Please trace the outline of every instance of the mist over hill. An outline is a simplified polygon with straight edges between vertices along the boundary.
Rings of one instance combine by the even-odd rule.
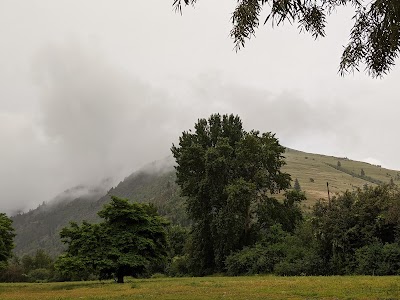
[[[12,217],[14,227],[17,234],[15,238],[15,253],[19,255],[32,253],[41,248],[56,256],[64,249],[59,237],[59,231],[71,221],[80,222],[84,220],[95,223],[99,220],[97,213],[110,199],[111,195],[127,198],[139,202],[150,202],[156,205],[160,213],[168,218],[173,222],[184,225],[188,223],[183,205],[183,201],[179,196],[178,188],[175,183],[175,175],[172,158],[168,157],[163,160],[152,162],[138,171],[131,174],[114,187],[109,187],[110,180],[102,181],[107,190],[100,187],[90,188],[83,186],[78,186],[67,190],[48,202],[44,202],[35,209],[25,213],[20,213]]]
[[[110,199],[111,195],[130,199],[131,201],[153,203],[158,209],[159,213],[169,219],[171,223],[186,226],[190,224],[185,211],[185,201],[180,195],[176,180],[173,157],[168,157],[151,163],[126,177],[114,187],[111,187],[112,179],[103,180],[97,187],[77,186],[61,193],[51,201],[45,202],[35,209],[25,213],[20,213],[12,217],[14,227],[17,235],[15,239],[16,246],[14,250],[17,255],[31,254],[41,248],[53,255],[58,255],[64,249],[59,237],[59,231],[71,221],[80,222],[84,220],[91,222],[99,221],[97,213]],[[293,180],[297,179],[308,199],[301,206],[306,210],[311,209],[317,199],[327,199],[326,183],[329,182],[330,192],[334,194],[363,187],[365,185],[376,185],[377,183],[400,182],[400,172],[386,169],[376,165],[351,160],[345,157],[337,157],[308,153],[287,148],[285,154],[287,165],[282,169],[291,175]],[[364,175],[360,176],[363,169]]]

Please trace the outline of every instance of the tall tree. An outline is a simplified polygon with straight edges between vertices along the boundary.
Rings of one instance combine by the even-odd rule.
[[[12,219],[8,218],[6,214],[2,213],[0,213],[0,269],[6,265],[7,261],[11,256],[12,254],[12,250],[14,246],[13,241],[14,236],[15,236],[13,227],[12,226]]]
[[[290,176],[279,169],[285,164],[283,157],[284,149],[272,133],[261,134],[257,131],[245,132],[239,116],[214,114],[207,119],[199,119],[195,126],[195,131],[183,132],[179,140],[179,146],[173,145],[171,150],[176,160],[177,182],[181,189],[183,196],[187,197],[187,208],[189,216],[193,221],[192,232],[193,240],[191,254],[193,263],[197,271],[202,274],[223,270],[225,258],[233,251],[240,249],[253,242],[256,205],[265,195],[277,193],[289,187],[290,183]]]
[[[373,77],[385,75],[394,64],[399,54],[400,44],[400,0],[285,0],[281,1],[275,0],[239,0],[232,16],[233,27],[230,33],[237,50],[245,45],[246,40],[254,36],[260,22],[260,14],[265,6],[270,7],[270,11],[264,23],[269,21],[273,24],[280,25],[286,21],[292,24],[297,23],[301,31],[310,32],[314,38],[325,37],[326,17],[341,6],[351,5],[355,12],[353,19],[354,23],[350,33],[350,41],[344,49],[339,68],[341,74],[358,70],[361,63],[366,64],[366,69]],[[173,5],[177,11],[182,11],[182,4],[189,5],[194,5],[198,0],[174,0]]]
[[[294,184],[293,188],[294,188],[295,191],[299,192],[301,191],[301,187],[299,182],[297,178],[296,177]]]
[[[98,215],[105,220],[99,224],[92,224],[85,222],[80,226],[72,222],[69,227],[63,228],[60,235],[63,240],[68,246],[66,254],[62,256],[57,263],[57,267],[65,274],[81,273],[83,275],[94,273],[104,278],[113,275],[117,278],[117,283],[123,283],[124,276],[136,276],[142,274],[151,263],[161,263],[167,254],[167,244],[165,227],[168,223],[158,215],[154,207],[148,204],[129,203],[127,199],[123,199],[113,196],[111,202],[105,205]]]

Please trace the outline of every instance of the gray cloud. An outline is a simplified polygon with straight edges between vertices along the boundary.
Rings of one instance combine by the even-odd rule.
[[[211,72],[187,81],[184,87],[167,89],[154,86],[140,80],[131,73],[112,64],[104,53],[74,41],[60,44],[53,44],[41,50],[34,59],[33,76],[39,92],[39,112],[35,118],[12,115],[2,115],[8,125],[0,134],[13,139],[18,144],[10,146],[8,155],[18,157],[20,165],[15,166],[15,159],[11,158],[7,170],[16,169],[15,177],[9,177],[7,186],[3,186],[3,191],[9,201],[2,202],[0,210],[10,212],[14,210],[29,207],[48,200],[62,191],[79,184],[94,185],[105,178],[114,178],[108,184],[116,183],[138,167],[170,155],[169,148],[175,142],[182,131],[191,128],[198,118],[207,117],[213,113],[232,113],[240,115],[247,130],[273,131],[284,145],[309,151],[336,154],[329,151],[350,141],[355,142],[359,137],[351,127],[353,121],[352,112],[340,103],[325,101],[314,102],[301,97],[298,92],[289,90],[278,93],[268,90],[223,80],[220,73]],[[162,169],[164,162],[153,164],[157,170]],[[27,149],[14,154],[11,149]],[[5,178],[6,172],[0,176]]]
[[[247,129],[275,132],[283,145],[297,149],[358,159],[378,160],[386,167],[399,168],[397,133],[399,108],[397,90],[400,74],[398,66],[383,80],[374,80],[362,74],[341,78],[336,73],[343,44],[346,44],[352,14],[350,8],[333,15],[329,18],[328,37],[315,42],[309,35],[299,34],[296,27],[286,26],[272,29],[268,26],[260,27],[255,38],[240,53],[235,53],[229,36],[232,1],[200,1],[195,9],[186,8],[182,17],[173,13],[170,1],[149,0],[141,2],[122,0],[117,3],[104,0],[70,1],[43,0],[26,3],[6,0],[0,13],[2,44],[0,48],[0,182],[0,211],[10,212],[33,207],[52,198],[68,188],[81,184],[94,185],[106,177],[113,177],[116,182],[141,166],[169,155],[169,149],[183,130],[190,129],[199,117],[207,117],[212,113],[235,113],[241,116]]]
[[[152,160],[164,157],[169,154],[169,148],[172,143],[168,118],[175,119],[170,115],[176,108],[170,105],[166,94],[144,83],[121,70],[109,65],[103,56],[76,43],[46,47],[36,58],[33,72],[35,81],[39,88],[40,110],[37,118],[31,119],[16,115],[0,115],[7,127],[2,127],[1,138],[15,142],[1,151],[2,157],[10,156],[9,164],[3,168],[2,178],[8,177],[8,183],[2,189],[6,201],[0,202],[0,210],[9,212],[49,200],[51,196],[69,187],[79,184],[93,184],[107,177],[113,177],[116,181],[130,172]],[[20,159],[17,166],[14,158]]]

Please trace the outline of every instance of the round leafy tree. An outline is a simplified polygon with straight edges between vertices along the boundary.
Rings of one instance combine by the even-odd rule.
[[[57,268],[66,275],[84,278],[90,274],[96,274],[102,278],[116,277],[118,283],[123,283],[124,276],[137,276],[144,273],[151,264],[162,263],[167,254],[167,241],[165,227],[168,222],[158,215],[154,206],[149,204],[129,203],[128,200],[112,196],[112,201],[103,208],[98,214],[104,221],[98,224],[92,224],[85,222],[81,225],[72,222],[69,227],[63,228],[60,235],[64,243],[68,245],[67,251],[57,262]]]

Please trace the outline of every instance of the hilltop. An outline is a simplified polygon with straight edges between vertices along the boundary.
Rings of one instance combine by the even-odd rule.
[[[373,186],[384,183],[390,183],[392,179],[396,184],[400,182],[400,172],[395,170],[386,169],[378,165],[374,165],[364,162],[356,161],[343,157],[339,157],[308,153],[292,149],[287,148],[285,154],[287,165],[282,169],[287,173],[291,174],[292,180],[298,179],[302,190],[305,191],[308,199],[305,205],[312,206],[318,199],[322,198],[327,199],[327,183],[328,181],[331,195],[349,190],[353,190],[361,188],[365,185]],[[364,173],[362,177],[362,169]]]
[[[179,195],[179,189],[175,182],[175,172],[173,166],[173,161],[171,157],[155,162],[128,176],[115,187],[105,191],[101,189],[89,189],[84,193],[85,188],[81,186],[68,190],[49,203],[44,203],[37,208],[26,213],[22,213],[12,217],[17,235],[15,239],[16,246],[15,251],[17,255],[30,254],[41,247],[53,255],[59,254],[63,248],[58,235],[59,231],[71,221],[80,222],[84,220],[92,222],[98,221],[97,213],[110,199],[110,195],[128,198],[133,201],[154,203],[161,214],[165,216],[173,223],[185,226],[189,224],[185,211],[184,200]],[[327,192],[326,183],[329,182],[331,195],[338,193],[363,187],[365,184],[370,185],[400,181],[400,172],[383,168],[378,166],[345,158],[308,153],[292,149],[287,149],[285,154],[287,165],[282,169],[291,175],[293,180],[297,178],[308,199],[302,204],[304,209],[308,211],[319,198],[327,199]],[[76,194],[76,198],[71,197]]]

